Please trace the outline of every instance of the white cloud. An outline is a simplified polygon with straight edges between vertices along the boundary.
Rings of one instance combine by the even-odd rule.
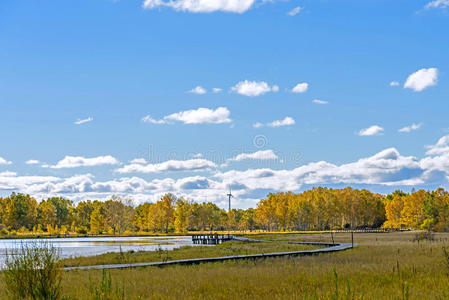
[[[382,133],[383,133],[384,130],[385,129],[377,125],[374,125],[367,128],[360,130],[358,134],[361,136],[369,136],[378,135]]]
[[[265,125],[259,122],[257,122],[253,124],[253,127],[256,128],[260,128],[264,126]]]
[[[106,165],[116,165],[120,162],[115,158],[109,155],[105,156],[100,156],[91,158],[87,158],[80,156],[65,156],[63,160],[58,161],[56,165],[46,165],[42,167],[45,167],[55,169],[69,168],[84,167],[90,167]]]
[[[205,159],[191,159],[189,160],[171,160],[156,164],[149,164],[145,165],[139,164],[130,164],[116,170],[116,172],[121,173],[158,173],[163,172],[186,171],[203,171],[218,167],[215,163]]]
[[[31,159],[29,161],[28,159],[25,163],[29,165],[35,165],[40,163],[40,162],[39,160]]]
[[[233,121],[229,117],[231,112],[225,107],[220,107],[216,109],[201,108],[190,110],[183,111],[171,114],[166,116],[160,120],[154,119],[149,115],[145,116],[142,120],[143,122],[155,124],[170,124],[175,121],[180,122],[186,124],[216,124],[229,123]]]
[[[398,130],[399,132],[404,133],[410,133],[408,132],[414,131],[420,129],[422,125],[421,123],[417,124],[413,123],[412,125],[408,126],[406,126]]]
[[[390,81],[390,86],[395,87],[393,86],[398,86],[401,84],[397,81],[392,81],[391,83]]]
[[[307,91],[308,89],[309,84],[305,82],[303,83],[298,83],[292,90],[293,93],[303,93]]]
[[[243,13],[250,9],[254,4],[257,0],[166,0],[168,1],[160,0],[145,0],[143,4],[143,8],[148,9],[153,9],[161,7],[168,7],[173,9],[177,11],[181,11],[197,13],[209,13],[219,11],[234,13]]]
[[[316,99],[315,98],[312,102],[316,104],[319,104],[323,105],[328,104],[328,101]]]
[[[212,123],[214,124],[229,123],[232,121],[229,117],[231,112],[225,107],[220,107],[214,110],[206,108],[199,108],[195,110],[191,110],[183,111],[166,116],[164,119],[168,121],[177,121],[181,122],[185,124],[195,124]]]
[[[427,69],[423,68],[412,74],[408,77],[404,85],[404,88],[408,88],[413,90],[417,92],[420,92],[427,88],[431,86],[435,86],[437,84],[438,76],[438,69],[436,68],[429,68]]]
[[[426,173],[439,172],[443,172],[446,176],[446,183],[449,179],[449,134],[439,139],[435,145],[427,146],[425,147],[429,150],[426,153],[427,157],[423,158],[420,163],[422,169],[426,170]]]
[[[14,172],[10,172],[8,171],[0,173],[0,190],[12,190],[27,193],[30,187],[36,184],[53,182],[59,180],[59,177],[47,176],[19,176]]]
[[[222,89],[220,88],[214,88],[212,89],[213,93],[218,93],[222,92]]]
[[[301,12],[303,9],[302,7],[298,6],[297,6],[287,13],[290,16],[294,16]]]
[[[447,185],[449,173],[449,135],[440,138],[436,144],[428,146],[426,156],[421,159],[411,156],[402,156],[396,148],[388,148],[370,156],[339,165],[324,161],[311,162],[292,169],[275,169],[266,168],[241,170],[217,171],[214,163],[206,160],[202,163],[189,161],[170,161],[157,164],[129,166],[127,172],[139,172],[194,171],[209,171],[209,176],[191,176],[180,178],[157,178],[149,181],[138,177],[126,177],[103,181],[99,181],[91,174],[77,175],[65,178],[49,176],[19,176],[14,172],[0,172],[0,190],[28,193],[40,199],[55,196],[62,196],[74,200],[98,199],[103,200],[115,195],[132,197],[137,203],[144,201],[155,201],[164,194],[170,192],[194,201],[213,201],[224,206],[224,197],[229,185],[235,186],[233,192],[242,205],[255,205],[254,199],[265,196],[269,191],[299,191],[303,185],[326,185],[330,186],[334,184],[357,185],[410,186],[425,186],[425,188],[443,184]],[[243,153],[232,158],[236,160],[274,158],[274,153],[258,151],[253,153]],[[134,171],[131,168],[148,168]]]
[[[200,94],[200,95],[205,94],[207,93],[206,89],[200,86],[196,86],[196,87],[189,91],[189,93]]]
[[[430,145],[425,147],[429,150],[425,153],[428,155],[439,155],[449,153],[449,135],[448,135],[441,137],[435,145]]]
[[[277,85],[273,85],[271,88],[266,82],[262,81],[250,81],[247,80],[239,82],[234,86],[230,88],[232,91],[245,96],[253,97],[262,95],[269,92],[275,92],[279,91],[279,87]]]
[[[11,161],[7,161],[7,160],[1,157],[0,158],[0,165],[9,165],[13,163]]]
[[[7,171],[3,171],[5,172],[0,172],[0,177],[12,177],[17,176],[17,173],[15,172]]]
[[[85,119],[78,119],[78,120],[74,122],[74,124],[79,125],[93,121],[93,118],[91,117],[89,117]]]
[[[149,115],[148,115],[144,117],[140,120],[145,123],[158,124],[164,124],[168,123],[166,121],[162,119],[163,120],[158,120],[153,118]]]
[[[241,153],[234,157],[229,159],[229,161],[240,161],[249,159],[256,160],[271,160],[278,159],[278,157],[274,152],[273,150],[261,150],[251,153]]]
[[[132,160],[131,159],[130,163],[135,164],[147,164],[147,161],[143,158],[137,158]]]
[[[442,9],[449,7],[449,0],[435,0],[426,4],[425,7],[426,9],[437,8],[444,8]]]
[[[282,120],[276,120],[272,122],[267,124],[267,126],[272,127],[290,126],[295,124],[295,120],[293,118],[289,117],[286,117]]]

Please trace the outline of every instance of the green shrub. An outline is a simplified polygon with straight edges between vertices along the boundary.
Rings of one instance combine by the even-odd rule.
[[[3,271],[3,278],[7,292],[11,299],[33,299],[54,300],[61,299],[61,289],[62,269],[60,263],[60,258],[58,250],[48,243],[40,242],[42,243],[33,243],[21,244],[19,247],[7,252],[6,255],[5,267]]]

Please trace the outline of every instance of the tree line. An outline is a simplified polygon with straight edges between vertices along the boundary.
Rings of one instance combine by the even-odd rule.
[[[361,190],[349,188],[333,189],[317,187],[300,193],[271,193],[265,198],[260,200],[256,208],[225,210],[210,202],[199,203],[167,193],[155,203],[145,203],[135,206],[130,200],[114,197],[106,201],[89,200],[76,203],[61,197],[52,197],[39,202],[29,195],[12,193],[9,197],[0,198],[0,234],[33,233],[66,234],[70,233],[87,234],[107,234],[116,235],[139,232],[162,233],[197,231],[239,230],[246,231],[259,230],[276,231],[299,230],[323,230],[353,228],[407,228],[445,231],[449,230],[449,193],[441,188],[434,191],[419,190],[408,193],[397,191],[387,195],[373,193],[365,189]]]

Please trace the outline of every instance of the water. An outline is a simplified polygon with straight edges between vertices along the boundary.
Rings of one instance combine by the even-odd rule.
[[[5,254],[8,249],[20,248],[21,243],[34,243],[44,241],[49,243],[60,250],[61,257],[93,256],[110,252],[131,251],[129,250],[140,251],[154,251],[159,249],[170,250],[188,245],[193,245],[192,240],[190,236],[166,236],[162,237],[99,237],[71,238],[33,239],[0,239],[0,266],[5,261]]]

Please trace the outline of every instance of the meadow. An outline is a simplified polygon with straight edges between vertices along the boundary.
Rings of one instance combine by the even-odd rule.
[[[350,250],[336,253],[305,257],[278,258],[249,261],[233,261],[222,263],[213,263],[191,266],[175,266],[160,268],[143,268],[116,270],[104,273],[99,270],[65,272],[63,276],[63,294],[66,299],[449,299],[449,260],[443,249],[449,245],[449,234],[439,233],[429,236],[420,236],[418,241],[416,232],[395,232],[393,233],[357,233],[354,237],[359,246]],[[250,236],[261,239],[330,241],[330,234],[320,234],[263,234]],[[350,242],[350,233],[338,233],[333,235],[336,242]],[[177,252],[201,251],[199,246],[172,251],[167,255],[175,257]],[[224,243],[218,247],[205,247],[214,253],[220,247],[238,248],[243,246]],[[271,247],[263,244],[248,244],[249,251],[257,250],[252,247],[265,251],[262,247]],[[107,294],[101,297],[93,296],[93,291],[104,289],[106,285]],[[0,282],[0,299],[6,298],[2,284]],[[278,244],[282,247],[288,244]]]

